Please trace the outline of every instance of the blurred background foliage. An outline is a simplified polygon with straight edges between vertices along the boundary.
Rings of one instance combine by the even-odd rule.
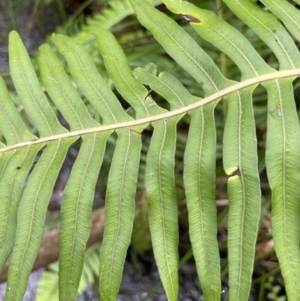
[[[4,7],[9,8],[0,18],[0,25],[2,29],[0,33],[0,74],[4,76],[20,111],[23,111],[13,91],[13,87],[9,78],[9,68],[7,64],[7,35],[10,30],[15,29],[20,33],[33,60],[38,45],[45,41],[51,45],[50,34],[54,32],[71,36],[85,47],[101,73],[119,97],[121,103],[130,112],[131,108],[117,93],[108,77],[94,37],[90,34],[90,30],[100,27],[110,28],[124,50],[131,68],[143,66],[150,62],[156,63],[159,71],[170,71],[185,85],[192,94],[202,97],[202,92],[194,79],[171,59],[149,33],[138,23],[128,0],[29,0],[19,1],[7,0],[0,3],[0,11],[4,11]],[[253,284],[257,292],[257,300],[285,300],[285,293],[279,267],[274,251],[271,234],[270,217],[270,191],[266,175],[264,158],[265,150],[266,120],[267,111],[265,90],[260,85],[255,91],[253,98],[257,137],[262,196],[262,214],[257,242]],[[226,189],[227,178],[222,167],[222,139],[227,110],[226,102],[220,102],[215,109],[217,140],[217,189],[216,202],[218,210],[218,234],[221,259],[223,282],[227,280],[227,223],[228,203]],[[139,255],[151,251],[151,240],[147,220],[147,202],[143,183],[147,149],[151,136],[151,129],[147,129],[144,134],[136,203],[136,215],[132,238],[132,244],[128,254],[128,260],[134,264],[139,273]],[[187,115],[178,125],[178,136],[176,156],[176,174],[180,236],[179,252],[182,264],[193,259],[188,233],[188,219],[186,207],[182,174],[183,170],[183,157],[189,125],[189,119]],[[270,49],[241,21],[219,0],[190,0],[197,6],[212,11],[242,32],[268,64],[278,70],[278,62]],[[154,5],[177,21],[213,59],[225,76],[233,80],[240,81],[240,72],[230,59],[213,46],[200,38],[183,18],[173,15],[166,9],[161,0],[152,0]],[[104,206],[106,182],[116,138],[113,134],[109,140],[104,163],[100,173],[96,191],[100,196],[94,207]],[[97,266],[100,243],[88,249],[80,289],[83,290],[87,283],[94,283],[98,273]],[[38,300],[50,300],[48,296],[57,294],[57,265],[53,264],[44,275]],[[59,226],[59,200],[56,199],[54,206],[49,205],[48,220],[45,231]],[[299,113],[300,99],[300,81],[295,80],[295,99]],[[167,103],[152,91],[151,96],[162,106],[168,108]],[[32,131],[32,126],[24,113],[24,119]],[[96,113],[91,109],[90,113],[97,119]],[[263,6],[258,0],[257,4]]]

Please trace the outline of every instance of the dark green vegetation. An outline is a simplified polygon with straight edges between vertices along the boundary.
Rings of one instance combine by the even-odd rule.
[[[183,226],[182,212],[187,208],[189,221],[189,235],[200,281],[206,300],[221,300],[221,277],[229,276],[229,300],[243,301],[248,299],[255,260],[255,250],[269,235],[259,235],[270,228],[267,222],[270,204],[268,194],[261,196],[261,187],[267,177],[272,194],[272,236],[288,298],[292,301],[299,299],[300,281],[299,226],[300,216],[300,128],[294,96],[295,80],[300,73],[300,54],[294,39],[300,39],[298,25],[294,21],[300,18],[300,11],[288,1],[261,1],[267,8],[247,0],[226,0],[218,13],[211,2],[190,3],[177,0],[162,1],[166,5],[154,8],[160,1],[110,1],[114,9],[89,21],[72,38],[59,34],[54,34],[48,44],[42,44],[33,65],[16,31],[11,33],[9,43],[10,73],[16,89],[15,102],[23,106],[32,125],[25,124],[22,110],[18,112],[2,80],[0,88],[0,129],[3,135],[0,147],[0,224],[0,262],[1,268],[11,252],[6,300],[21,301],[41,239],[49,198],[68,149],[77,139],[82,144],[65,189],[61,209],[59,275],[59,300],[75,300],[84,259],[85,243],[88,237],[95,186],[102,164],[108,139],[115,131],[117,138],[107,181],[105,215],[105,232],[100,254],[99,273],[101,300],[116,300],[127,250],[130,243],[135,214],[135,197],[137,186],[146,188],[147,206],[153,250],[162,282],[169,300],[176,300],[178,292],[179,242],[179,227]],[[216,189],[217,177],[220,184],[226,177],[229,206],[217,213],[216,194],[221,195],[221,189]],[[259,300],[263,300],[264,281],[276,301],[276,286],[257,269],[255,283],[261,284]],[[62,127],[56,116],[58,110],[70,126],[70,130]],[[36,154],[42,150],[42,154],[31,172]],[[221,239],[217,241],[219,223],[219,238],[227,237],[227,248]],[[134,246],[138,252],[141,248],[133,235]],[[227,218],[226,233],[220,224]],[[265,250],[256,261],[268,256]],[[24,190],[24,183],[30,171],[30,177]]]

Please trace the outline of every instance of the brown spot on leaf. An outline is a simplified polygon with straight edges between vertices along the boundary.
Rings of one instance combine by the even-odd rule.
[[[185,18],[188,22],[193,23],[201,23],[201,21],[197,18],[191,15],[182,15],[184,19]]]

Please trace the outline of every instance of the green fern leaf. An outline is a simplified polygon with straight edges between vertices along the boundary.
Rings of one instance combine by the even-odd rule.
[[[134,214],[134,203],[135,187],[131,184],[136,183],[139,163],[139,159],[141,148],[141,138],[137,130],[123,130],[117,131],[118,139],[115,150],[116,153],[125,153],[122,158],[113,158],[112,166],[114,167],[109,175],[106,199],[106,214],[104,239],[100,262],[100,287],[101,295],[104,300],[113,300],[118,292],[127,249],[129,245],[131,236]],[[105,122],[116,122],[131,119],[121,108],[119,103],[107,86],[106,93],[110,98],[106,98],[103,94],[103,86],[98,85],[105,80],[103,80],[93,65],[92,61],[87,56],[78,46],[76,51],[72,50],[73,56],[67,54],[66,49],[72,42],[61,36],[55,36],[54,41],[62,53],[66,54],[67,60],[75,59],[81,61],[80,66],[85,66],[83,70],[79,74],[78,70],[70,69],[83,92],[87,94],[92,104],[96,104],[95,107],[98,112]],[[64,47],[58,44],[58,39],[65,39]],[[123,85],[123,81],[116,79],[116,84]],[[101,94],[102,104],[99,104],[99,96]],[[70,63],[70,68],[77,65]],[[120,264],[114,264],[117,259]],[[126,62],[123,57],[124,62],[123,67]],[[140,97],[137,101],[141,101]],[[108,114],[104,113],[108,110]],[[115,188],[119,185],[119,189]],[[113,265],[116,269],[112,269]],[[112,249],[116,251],[111,252]]]
[[[2,154],[0,162],[1,162],[0,168],[3,178],[0,182],[1,196],[0,195],[1,204],[5,209],[0,211],[0,225],[2,232],[0,246],[0,270],[2,270],[5,262],[11,252],[14,242],[17,218],[17,212],[21,195],[23,190],[23,184],[33,163],[33,161],[37,153],[42,147],[42,145],[38,145],[31,148],[20,149],[16,151],[12,151]],[[2,78],[0,78],[0,93],[1,97],[0,102],[0,128],[6,140],[8,146],[23,141],[29,141],[38,138],[29,132],[16,110],[12,100],[8,93],[6,86]],[[13,155],[12,160],[8,159]]]
[[[66,154],[67,149],[74,140],[73,138],[62,141],[59,140],[48,144],[39,161],[36,165],[24,192],[18,210],[18,214],[15,244],[12,252],[8,277],[6,295],[6,300],[21,300],[26,288],[26,284],[37,253],[39,248],[48,202],[51,196],[55,181]],[[22,99],[23,105],[25,109],[31,111],[31,116],[41,135],[50,135],[67,132],[59,123],[46,98],[42,91],[25,48],[16,32],[10,33],[10,43],[9,48],[11,73],[17,90]]]
[[[297,21],[300,17],[299,12],[296,8],[295,6],[288,2],[283,0],[274,1],[268,0],[262,0],[261,2],[264,4],[281,20],[289,31],[293,34],[295,38],[299,40],[300,36],[299,32],[300,26]]]
[[[66,300],[75,300],[76,297],[82,269],[85,250],[85,244],[88,238],[90,230],[90,223],[94,192],[105,149],[106,141],[111,132],[107,133],[91,134],[82,138],[82,144],[76,161],[74,165],[68,182],[65,188],[61,209],[60,259],[59,260],[60,268],[60,298]],[[91,117],[76,91],[73,88],[60,62],[51,50],[49,46],[43,45],[40,50],[38,60],[42,78],[47,91],[55,102],[58,108],[64,115],[73,130],[86,128],[98,125]]]
[[[207,113],[202,109],[196,110],[190,113],[191,119],[188,140],[185,153],[185,163],[184,176],[185,188],[189,213],[190,233],[194,256],[196,260],[198,273],[200,276],[203,290],[209,300],[216,300],[220,298],[220,282],[219,273],[220,269],[218,249],[216,238],[216,231],[217,227],[214,218],[216,216],[215,197],[215,192],[211,183],[215,178],[214,172],[211,168],[215,163],[215,155],[211,151],[209,157],[205,154],[205,150],[211,149],[215,143],[214,123],[208,124],[213,121],[213,116],[211,113],[214,108],[215,104],[210,107],[206,107]],[[181,83],[171,74],[166,72],[160,73],[156,78],[156,68],[150,66],[143,69],[139,68],[134,70],[134,74],[141,82],[150,86],[152,90],[157,92],[169,101],[172,110],[194,102],[198,99],[188,93]],[[200,176],[205,169],[205,177]],[[205,157],[202,163],[201,158]],[[209,126],[204,128],[204,124]]]
[[[248,300],[251,284],[255,246],[260,214],[260,197],[253,104],[253,91],[260,83],[268,92],[268,123],[266,157],[267,172],[272,194],[272,229],[276,251],[285,281],[288,298],[294,300],[298,299],[300,279],[299,226],[300,132],[293,95],[293,81],[300,72],[300,54],[291,36],[274,16],[249,0],[224,0],[228,7],[259,36],[277,57],[281,71],[276,71],[268,65],[242,33],[211,12],[197,7],[186,1],[168,0],[163,1],[171,11],[184,17],[199,36],[229,56],[241,73],[242,82],[238,83],[225,78],[211,58],[179,24],[153,6],[160,1],[129,0],[124,2],[113,1],[114,8],[102,20],[109,27],[134,11],[139,21],[154,37],[170,57],[194,79],[205,98],[194,97],[184,86],[185,80],[166,72],[157,73],[157,67],[153,64],[132,71],[123,50],[112,33],[102,28],[91,31],[96,39],[109,80],[122,98],[131,106],[128,112],[123,108],[117,96],[96,68],[95,64],[82,45],[70,38],[60,35],[52,36],[53,43],[68,65],[69,75],[60,60],[47,44],[40,48],[37,61],[43,88],[41,86],[25,48],[16,32],[11,32],[9,51],[12,78],[24,109],[36,130],[31,135],[16,109],[2,79],[0,79],[0,128],[1,132],[0,153],[0,265],[1,269],[11,252],[6,300],[21,301],[40,244],[48,203],[60,169],[69,147],[80,138],[81,147],[65,189],[61,210],[61,225],[59,269],[59,295],[61,300],[76,300],[84,262],[84,254],[89,233],[93,197],[108,138],[116,130],[117,140],[108,178],[105,214],[105,230],[99,265],[100,291],[102,300],[115,300],[119,290],[126,253],[131,239],[135,205],[135,197],[142,144],[141,134],[147,126],[152,126],[153,132],[146,161],[145,178],[153,249],[162,282],[169,300],[176,300],[178,296],[178,225],[174,162],[178,122],[188,113],[190,122],[184,158],[183,176],[189,217],[190,237],[202,289],[207,300],[219,301],[221,293],[215,198],[216,137],[215,122],[215,106],[223,96],[228,108],[224,132],[223,163],[228,179],[229,212],[228,221],[229,300]],[[293,22],[299,13],[289,2],[262,0],[279,17],[291,33],[297,37],[297,26]],[[61,125],[45,94],[43,89],[70,126],[70,132]],[[169,103],[170,111],[162,109],[151,96],[153,90]],[[98,123],[90,114],[91,109],[97,116]]]
[[[296,182],[300,180],[298,171],[300,167],[299,164],[299,142],[300,134],[299,123],[295,108],[292,83],[292,79],[275,81],[275,85],[271,84],[265,84],[269,94],[268,107],[268,126],[266,156],[266,162],[269,182],[272,190],[272,231],[275,244],[275,248],[286,283],[287,294],[290,299],[297,299],[299,295],[300,264],[299,239],[299,232],[296,226],[299,222],[299,211],[300,213],[298,186]],[[229,6],[233,9],[235,13],[256,30],[257,33],[274,52],[279,60],[281,70],[299,67],[300,59],[300,54],[288,33],[276,19],[260,10],[251,3],[244,1],[228,1]],[[264,18],[264,26],[256,27],[259,18]],[[286,6],[288,10],[288,5],[283,5],[282,10]],[[273,114],[274,110],[278,113]]]
[[[248,41],[241,36],[237,39],[238,32],[231,28],[230,29],[228,24],[219,20],[211,14],[203,13],[199,9],[195,10],[189,4],[182,2],[183,14],[191,15],[198,20],[201,20],[201,24],[193,22],[191,24],[200,35],[213,43],[232,58],[242,71],[243,76],[249,77],[251,74],[265,72],[269,69],[254,51]],[[266,41],[270,42],[270,47],[274,47],[274,52],[277,54],[282,66],[293,66],[293,59],[297,62],[296,52],[292,50],[290,55],[285,51],[281,45],[290,41],[285,34],[283,29],[276,31],[277,27],[275,27],[275,33],[278,41],[284,40],[280,43],[275,44],[273,35],[269,37],[264,34]],[[277,108],[276,107],[275,101],[280,109],[282,108],[282,94],[284,90],[287,94],[288,89],[292,93],[292,86],[288,84],[284,79],[279,82],[264,84],[272,97],[269,98],[268,106]],[[289,248],[281,247],[280,250],[286,250],[286,252],[293,252],[294,264],[287,263],[289,266],[289,276],[292,272],[293,276],[298,273],[298,267],[299,255],[296,255],[299,251],[294,244],[298,239],[292,240],[290,239],[288,245],[285,238],[285,246],[289,245]],[[226,1],[232,9],[245,5],[244,10],[236,9],[235,13],[239,15],[243,13],[253,16],[250,12],[254,11],[252,5],[247,1],[239,2],[239,4],[233,4],[234,1]],[[277,146],[278,144],[278,130],[275,131],[279,124],[277,119],[277,126],[272,118],[268,118],[268,123],[270,120],[270,129],[273,129],[268,132],[269,137],[272,136],[272,131],[274,130],[274,138],[277,137]],[[273,176],[277,178],[278,171],[282,169],[288,161],[284,164],[279,166],[275,174],[273,170],[270,174],[270,168],[267,163],[268,173],[271,182]],[[240,300],[241,296],[240,297],[241,290],[236,288],[231,296],[232,300]],[[294,232],[293,227],[289,230],[285,227],[279,228],[282,232],[280,236],[280,241],[287,233]],[[292,194],[295,201],[293,207],[295,219],[297,219],[298,213],[294,212],[299,212],[296,205],[298,203],[296,194]],[[267,146],[267,157],[269,159],[268,152],[274,154],[274,147]],[[282,187],[283,191],[288,191],[285,182],[277,183]],[[272,157],[272,166],[278,159],[278,154]],[[286,220],[286,218],[280,209],[279,218],[280,219]],[[292,126],[294,129],[299,127],[295,119]],[[277,227],[272,229],[276,238],[276,230],[280,230]],[[285,203],[285,195],[283,199],[276,201]],[[252,26],[256,29],[257,22],[253,22]],[[274,23],[275,21],[270,17],[268,21]],[[282,140],[285,145],[287,141],[284,137]],[[294,160],[295,154],[291,155],[291,160]],[[273,26],[267,32],[272,33]],[[208,28],[214,28],[213,34]],[[295,135],[292,143],[295,147]],[[269,26],[268,22],[264,22],[265,26]],[[284,160],[288,160],[287,156],[283,156]],[[295,292],[294,298],[299,293]],[[286,126],[280,128],[286,130]],[[292,114],[295,115],[295,109]],[[243,292],[247,293],[248,289]],[[265,20],[268,16],[264,16]],[[282,257],[286,257],[287,253]],[[232,260],[236,260],[235,256]],[[247,4],[251,7],[246,7]],[[262,63],[258,64],[259,60]],[[293,278],[298,280],[298,277]],[[295,284],[293,287],[297,287]]]
[[[109,1],[109,8],[104,9],[104,11],[100,14],[88,20],[87,28],[85,28],[85,31],[87,31],[94,27],[95,28],[104,28],[108,29],[112,27],[117,24],[126,17],[133,14],[135,12],[134,11],[129,0],[112,0],[114,1]],[[162,0],[151,0],[152,5],[157,5],[162,3]]]

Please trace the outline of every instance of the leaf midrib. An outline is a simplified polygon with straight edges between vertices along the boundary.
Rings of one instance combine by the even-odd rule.
[[[7,151],[30,145],[38,144],[61,139],[65,139],[71,137],[85,135],[96,132],[102,132],[111,130],[115,130],[128,127],[133,127],[138,125],[145,124],[161,120],[166,119],[186,113],[192,110],[205,105],[217,99],[229,94],[253,85],[260,84],[264,82],[284,78],[299,76],[300,74],[300,68],[295,69],[286,70],[268,73],[257,76],[232,85],[228,87],[218,91],[198,101],[181,108],[152,116],[118,123],[114,124],[105,125],[71,132],[44,137],[34,140],[24,142],[1,148],[0,149],[0,154]]]

